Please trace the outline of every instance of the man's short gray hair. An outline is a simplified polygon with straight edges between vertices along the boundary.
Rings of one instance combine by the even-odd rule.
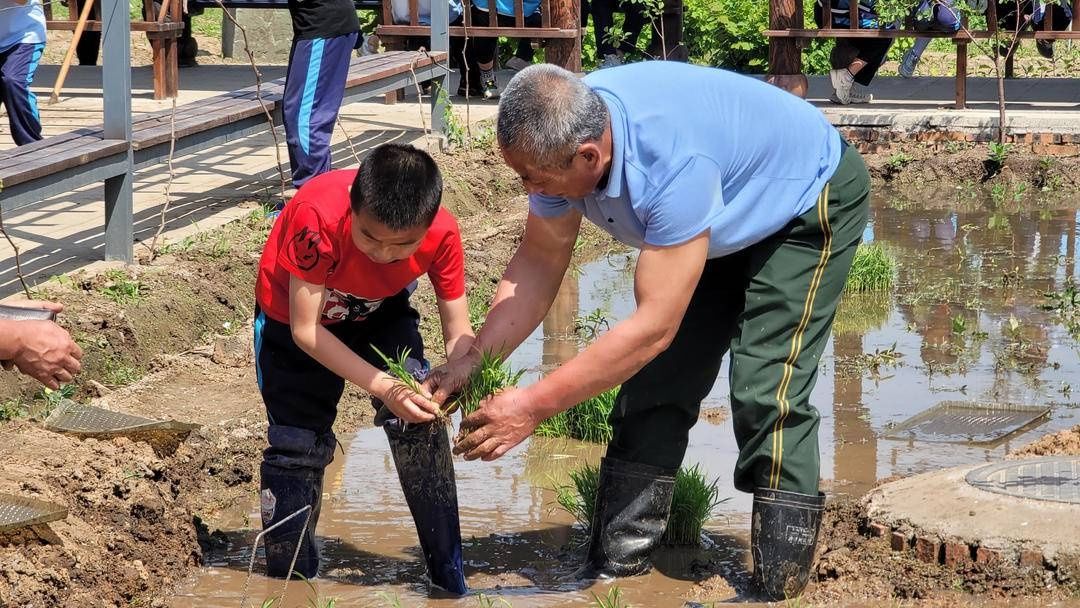
[[[497,138],[501,148],[522,155],[540,168],[563,166],[569,163],[582,143],[599,140],[608,124],[609,116],[606,106],[601,97],[573,73],[551,64],[537,64],[525,68],[513,77],[501,95],[497,121]]]

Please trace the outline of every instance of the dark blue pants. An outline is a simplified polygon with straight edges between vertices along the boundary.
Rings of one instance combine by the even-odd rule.
[[[13,139],[18,146],[42,139],[41,126],[36,97],[30,87],[45,45],[39,44],[18,44],[0,53],[0,100],[7,111]]]
[[[283,121],[285,128],[293,185],[298,188],[311,178],[331,169],[330,142],[343,98],[345,83],[352,54],[357,38],[357,33],[337,37],[294,40],[288,65],[283,103]]]

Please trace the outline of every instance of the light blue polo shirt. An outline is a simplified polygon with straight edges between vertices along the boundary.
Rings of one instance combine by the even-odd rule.
[[[38,44],[46,42],[46,23],[42,3],[38,0],[30,0],[27,4],[21,5],[10,2],[0,2],[0,36],[0,52],[5,52],[18,44]]]
[[[582,199],[566,199],[541,195],[530,195],[530,211],[542,217],[557,216],[573,207],[624,244],[640,248],[645,245],[669,246],[683,243],[710,228],[709,258],[731,254],[765,239],[811,208],[825,184],[839,166],[841,138],[817,108],[799,98],[762,81],[723,70],[664,61],[649,61],[596,71],[583,79],[605,100],[612,121],[613,157],[606,187]]]

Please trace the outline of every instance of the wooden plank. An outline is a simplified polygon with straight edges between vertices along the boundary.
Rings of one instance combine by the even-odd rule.
[[[541,27],[547,29],[551,28],[551,11],[550,0],[542,0],[541,5]],[[580,22],[580,3],[578,4],[579,12],[579,24]]]
[[[472,38],[510,37],[519,38],[550,39],[570,39],[577,38],[580,34],[580,29],[530,28],[496,27],[497,28],[476,26],[467,27],[457,26],[450,26],[450,36],[461,37],[468,36]],[[395,37],[430,36],[430,28],[425,26],[414,27],[394,25],[396,26],[379,26],[376,31],[380,36]]]
[[[68,141],[88,136],[101,136],[101,128],[81,128],[76,130],[63,133],[47,137],[31,143],[0,152],[0,164],[9,159],[28,154]]]
[[[394,23],[393,18],[393,13],[391,0],[382,0],[381,4],[382,8],[381,21],[380,25],[390,25]]]
[[[184,26],[183,22],[174,23],[170,22],[164,23],[137,21],[132,21],[130,25],[131,31],[144,32],[173,32],[182,33]],[[48,30],[74,31],[78,20],[53,20],[46,22]],[[85,28],[86,31],[102,31],[102,21],[87,21]]]
[[[87,164],[95,160],[116,154],[124,153],[127,149],[128,143],[122,140],[109,140],[97,139],[59,154],[42,155],[38,158],[30,160],[16,168],[11,168],[0,170],[0,183],[7,187],[37,179],[67,169]]]
[[[922,37],[951,39],[959,43],[970,40],[966,33],[962,32],[953,33],[939,32],[923,32],[908,30],[893,30],[871,29],[850,30],[841,28],[832,30],[816,29],[767,30],[762,33],[767,37],[815,39],[834,38],[916,38]],[[1068,31],[1046,32],[1021,31],[1018,36],[1025,39],[1080,39],[1077,32]],[[973,39],[987,39],[993,37],[993,32],[978,30],[970,32]]]
[[[498,16],[497,7],[495,6],[496,0],[487,0],[488,8],[488,27],[496,28],[499,27],[498,20]]]
[[[415,26],[419,25],[418,14],[419,16],[419,8],[418,6],[419,0],[408,0],[409,4],[410,25]]]
[[[997,31],[998,26],[997,5],[997,1],[990,1],[987,6],[987,28],[989,32],[993,33]]]
[[[463,23],[465,28],[470,28],[473,26],[472,21],[472,4],[471,0],[463,0]]]
[[[859,14],[859,7],[858,0],[849,0],[849,29],[856,30],[862,29],[861,26],[861,22]],[[831,2],[825,2],[826,5],[831,6]],[[824,11],[829,9],[823,8]]]
[[[514,10],[515,28],[524,28],[525,26],[524,19],[525,21],[523,2],[523,0],[515,0],[514,5]],[[493,1],[495,0],[488,0]]]
[[[1080,32],[1080,0],[1073,0],[1072,5],[1072,19],[1071,28],[1073,32]]]

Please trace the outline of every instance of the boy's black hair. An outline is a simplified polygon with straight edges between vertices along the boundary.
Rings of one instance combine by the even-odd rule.
[[[441,174],[433,158],[426,152],[410,145],[387,143],[374,148],[362,162],[351,189],[350,197],[352,213],[364,211],[391,230],[405,230],[420,226],[430,226],[440,206],[443,183]]]

